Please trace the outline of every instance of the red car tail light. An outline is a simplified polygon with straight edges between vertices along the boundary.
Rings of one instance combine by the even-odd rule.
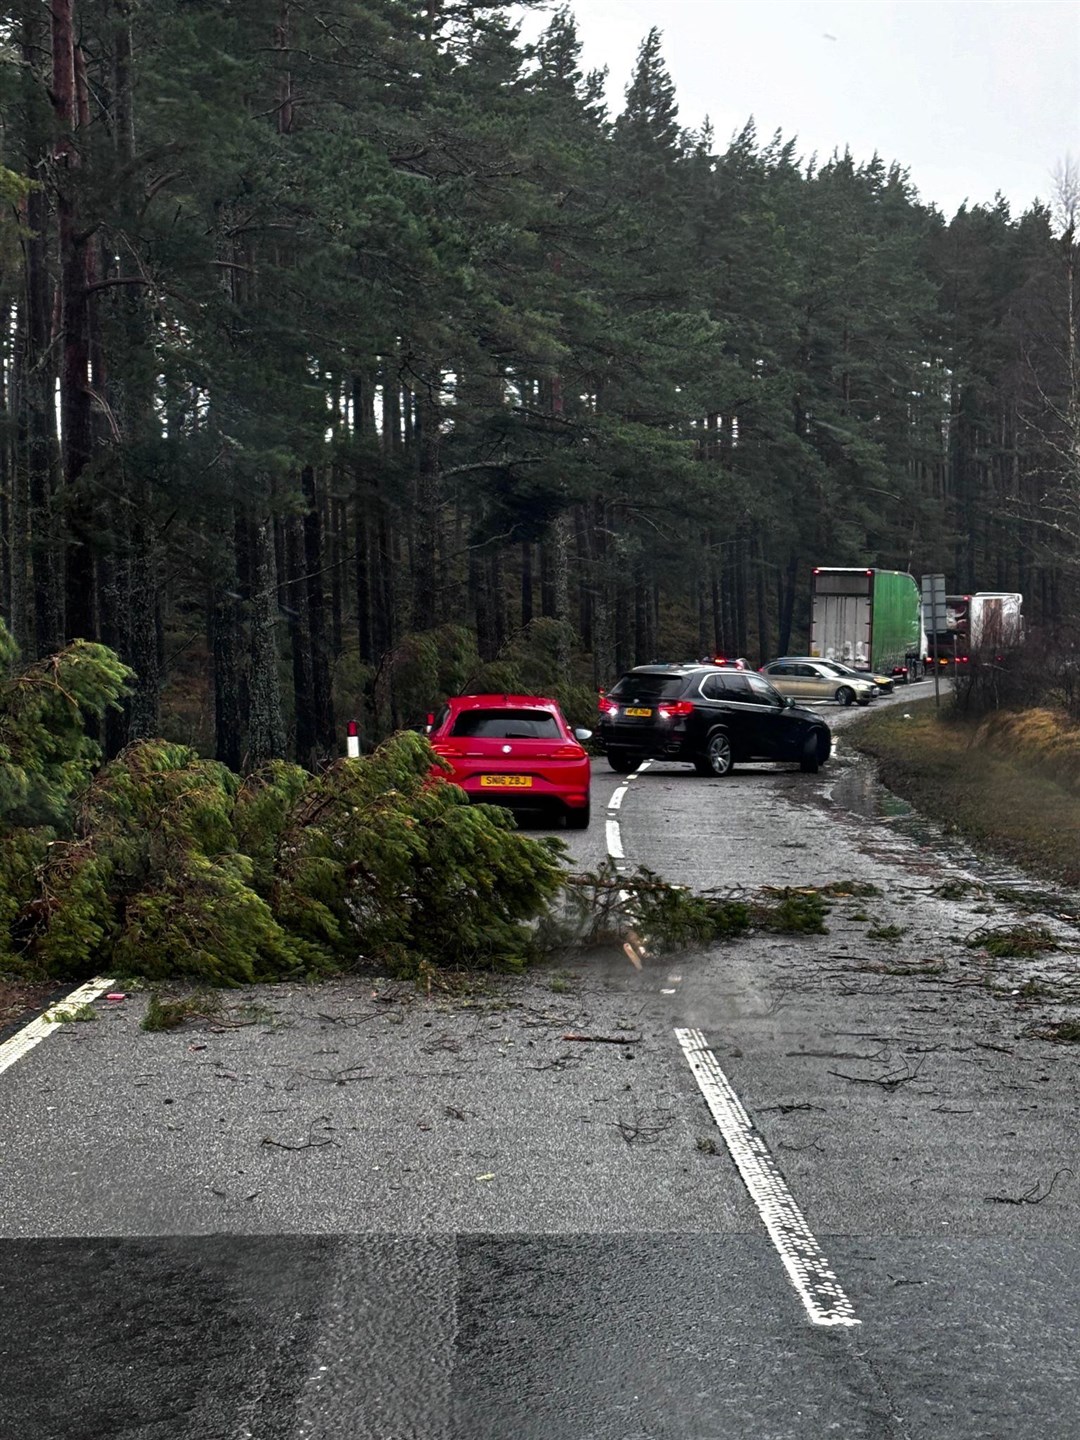
[[[694,711],[693,703],[689,701],[679,701],[661,703],[657,706],[660,717],[666,719],[690,716]]]
[[[552,758],[557,759],[580,759],[585,753],[579,745],[566,744],[559,747],[552,752]]]

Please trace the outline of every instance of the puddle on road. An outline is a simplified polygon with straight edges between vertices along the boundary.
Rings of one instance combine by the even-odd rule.
[[[839,774],[821,797],[825,804],[860,818],[878,822],[884,834],[894,836],[897,843],[888,847],[900,858],[915,846],[923,867],[940,864],[962,871],[967,881],[1003,900],[1013,900],[1021,909],[1042,911],[1073,921],[1080,912],[1080,893],[1029,875],[1005,861],[974,850],[966,842],[918,812],[910,803],[893,793],[879,780],[875,763],[868,758],[845,751],[837,757]]]

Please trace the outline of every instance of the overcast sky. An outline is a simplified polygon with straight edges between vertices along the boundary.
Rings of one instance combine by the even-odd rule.
[[[797,137],[799,154],[824,159],[847,144],[858,161],[877,153],[906,167],[921,196],[951,217],[963,202],[990,204],[999,189],[1017,216],[1037,197],[1050,202],[1053,170],[1069,154],[1080,160],[1080,0],[814,0],[572,0],[587,69],[609,66],[609,103],[618,111],[640,41],[653,24],[663,30],[665,58],[677,89],[682,125],[696,129],[710,115],[720,149],[752,114],[762,140],[782,129],[785,138]],[[522,36],[531,37],[546,23],[535,15],[526,18]]]

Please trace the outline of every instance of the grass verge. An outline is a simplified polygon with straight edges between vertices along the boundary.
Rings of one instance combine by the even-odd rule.
[[[932,700],[904,707],[895,706],[866,718],[847,732],[851,746],[878,759],[882,783],[925,815],[978,846],[991,850],[1034,872],[1072,886],[1080,886],[1080,733],[1063,714],[1045,710],[999,713],[987,719],[938,718]]]

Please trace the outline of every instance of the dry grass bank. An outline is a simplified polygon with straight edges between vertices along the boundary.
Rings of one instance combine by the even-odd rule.
[[[895,705],[868,717],[846,733],[851,745],[879,759],[882,782],[922,812],[970,840],[1046,877],[1080,887],[1080,730],[1061,712],[1045,709],[997,713],[983,720],[937,718],[932,700],[912,705]]]

